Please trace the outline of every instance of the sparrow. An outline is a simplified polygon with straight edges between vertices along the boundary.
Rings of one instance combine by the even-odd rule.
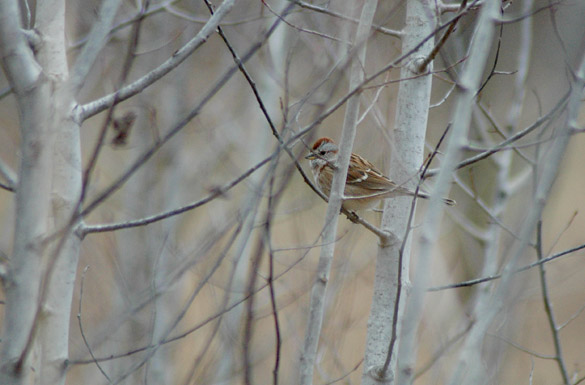
[[[350,159],[345,187],[343,194],[343,207],[350,211],[366,210],[375,208],[379,202],[385,199],[400,196],[415,196],[414,191],[398,185],[384,175],[369,161],[352,152]],[[320,190],[329,198],[334,170],[337,166],[338,154],[338,147],[333,140],[327,137],[316,140],[312,147],[312,152],[304,158],[309,160],[315,182]],[[430,195],[419,190],[417,197],[429,199]],[[456,201],[446,198],[442,201],[449,206],[455,205]]]

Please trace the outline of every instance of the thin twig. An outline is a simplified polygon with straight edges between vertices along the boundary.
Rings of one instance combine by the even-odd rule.
[[[289,0],[300,6],[300,7],[331,16],[344,20],[349,21],[357,25],[360,21],[358,19],[350,17],[316,5],[307,3],[307,2],[300,0]],[[403,33],[404,32],[390,29],[380,26],[374,24],[372,27],[375,30],[382,33],[393,37],[400,38],[403,36]]]
[[[488,110],[480,100],[477,104],[479,109],[501,138],[505,140],[508,139],[508,135],[504,132],[503,128],[499,125],[495,118]],[[529,164],[533,164],[533,161],[519,149],[523,147],[516,145],[509,147],[517,154]]]
[[[320,249],[318,266],[312,286],[303,346],[301,354],[299,372],[299,385],[310,385],[313,381],[314,366],[324,319],[326,291],[334,255],[335,246],[332,244]],[[355,94],[347,102],[341,133],[337,166],[334,171],[323,228],[323,241],[328,242],[335,239],[338,221],[337,216],[343,202],[343,194],[350,160],[351,150],[355,137],[359,115],[359,94]],[[377,0],[366,0],[361,7],[360,20],[355,34],[353,51],[348,53],[350,67],[349,82],[349,89],[353,89],[363,84],[364,74],[361,65],[366,60],[366,46],[377,5]]]
[[[551,255],[550,254],[567,230],[570,228],[579,212],[576,210],[569,219],[565,226],[564,227],[559,233],[556,237],[554,241],[553,241],[548,249],[547,255]]]
[[[441,100],[440,100],[436,103],[430,105],[429,108],[430,109],[436,108],[442,105],[448,99],[451,94],[456,88],[456,83],[453,83],[453,84],[445,94]]]
[[[507,139],[501,142],[489,150],[460,162],[457,166],[456,169],[464,168],[485,159],[507,147],[509,145],[524,137],[539,127],[544,123],[551,120],[553,115],[566,107],[570,94],[569,90],[547,114],[542,116],[533,123],[522,130],[511,136]],[[428,171],[426,177],[435,176],[439,170],[437,169],[433,169]]]
[[[237,236],[240,232],[243,225],[239,222],[237,227],[234,231],[229,240],[220,253],[211,269],[207,273],[204,278],[200,281],[193,291],[183,307],[173,322],[161,335],[158,342],[154,344],[149,344],[145,357],[142,357],[140,361],[131,366],[127,371],[119,376],[113,383],[115,385],[121,383],[133,373],[139,369],[154,356],[160,347],[164,345],[166,340],[173,331],[185,316],[195,299],[203,288],[209,281],[221,265]],[[216,242],[209,241],[206,246],[207,249]]]
[[[249,299],[249,295],[245,295],[228,306],[223,307],[221,310],[202,321],[198,324],[175,336],[166,338],[164,341],[160,341],[158,345],[163,345],[180,340],[197,331],[211,322],[229,312]],[[154,345],[148,345],[120,354],[113,354],[106,357],[96,358],[99,362],[128,357],[145,351],[154,347]],[[280,273],[275,276],[274,281],[276,281],[285,275],[289,272],[302,261],[303,261],[310,251],[310,248],[301,256],[289,266]],[[90,364],[94,362],[93,360],[79,360],[71,360],[69,364]],[[256,288],[251,295],[254,295],[258,293],[268,286],[268,282]],[[145,305],[142,304],[131,311],[134,313]],[[322,234],[318,234],[315,243],[316,245]]]
[[[559,334],[559,329],[557,325],[549,294],[548,283],[546,279],[546,274],[545,265],[539,265],[540,281],[542,292],[542,298],[550,329],[552,334],[555,352],[555,360],[559,366],[559,370],[563,379],[563,383],[566,385],[570,385],[569,375],[568,374],[562,351],[562,347]],[[542,248],[543,250],[542,239],[542,219],[537,222],[536,235],[537,236],[536,249],[537,257],[539,261],[543,259]]]
[[[270,299],[275,330],[275,361],[273,371],[273,385],[277,385],[281,353],[281,337],[279,321],[274,284],[274,256],[271,238],[271,227],[274,209],[275,209],[275,200],[272,192],[274,180],[274,173],[273,173],[270,180],[269,191],[265,224],[265,240],[268,250],[268,257],[269,269],[268,280]],[[285,184],[284,182],[278,195],[281,196],[284,189]]]
[[[80,284],[80,290],[78,310],[77,316],[78,324],[83,341],[88,350],[88,351],[92,358],[92,362],[96,364],[97,367],[102,374],[107,380],[111,385],[111,380],[98,361],[95,356],[91,348],[84,332],[81,318],[82,312],[82,303],[84,288],[86,274],[89,268],[89,265],[84,268],[82,274]]]
[[[358,362],[352,369],[352,370],[337,378],[322,385],[331,385],[344,379],[350,375],[354,372],[357,371],[363,362],[364,359],[363,358],[358,361]]]
[[[480,241],[485,242],[489,241],[488,232],[484,229],[479,226],[475,223],[469,218],[461,213],[455,210],[450,210],[446,213],[451,220],[452,221],[470,236]]]
[[[204,44],[233,6],[235,2],[234,0],[225,0],[217,11],[201,29],[196,36],[175,52],[172,56],[159,66],[133,82],[121,88],[115,92],[82,106],[78,110],[79,120],[82,121],[106,109],[115,102],[121,102],[141,92],[148,87],[167,74],[183,62],[194,52]],[[248,52],[249,56],[245,57],[247,61],[260,47],[273,31],[275,25],[278,25],[280,21],[277,21],[269,31],[268,33],[263,35],[260,41],[253,45]],[[233,74],[233,69],[231,69],[220,79],[219,84],[223,85],[223,79],[230,78]]]
[[[568,325],[574,320],[580,316],[585,310],[585,305],[583,305],[580,309],[568,318],[567,321],[566,321],[558,326],[558,329],[561,330]]]
[[[95,209],[102,202],[116,191],[148,160],[167,142],[185,127],[194,117],[198,116],[203,107],[219,92],[236,71],[239,66],[231,66],[216,83],[205,95],[195,108],[193,109],[165,135],[148,150],[141,155],[121,176],[84,208],[80,215],[82,217],[87,215]],[[242,62],[249,60],[261,47],[266,40],[270,37],[280,22],[280,20],[276,20],[268,31],[263,35],[261,39],[252,46],[243,57]],[[214,18],[220,12],[218,11],[210,20]],[[222,5],[226,4],[230,0],[226,0]]]
[[[446,72],[458,65],[464,62],[468,57],[464,57],[458,60],[454,63],[445,68],[416,74],[412,76],[384,81],[383,83],[365,87],[363,87],[364,90],[381,87],[392,84],[416,79],[422,77],[430,75],[435,75],[444,72]]]
[[[547,360],[554,360],[555,358],[554,356],[542,354],[531,350],[526,348],[511,340],[507,338],[494,334],[490,333],[486,333],[486,335],[491,337],[496,338],[505,342],[516,349],[528,354],[534,357]]]
[[[302,32],[310,34],[327,39],[348,45],[350,45],[350,42],[346,41],[324,33],[300,27],[287,20],[283,19],[282,21],[287,25],[296,30]],[[271,6],[264,0],[261,0],[263,5],[268,9],[270,13],[279,18],[281,17],[277,12],[273,10]]]
[[[480,278],[475,279],[447,285],[428,288],[428,291],[432,292],[465,287],[470,287],[482,283],[502,278],[503,273],[499,273],[491,276]],[[514,274],[522,272],[533,268],[549,262],[556,259],[580,250],[585,249],[585,244],[583,244],[556,254],[550,256],[537,261],[530,264],[517,269],[512,272]]]
[[[502,40],[503,30],[503,25],[504,24],[500,25],[499,37],[498,38],[496,52],[493,65],[488,76],[476,93],[476,97],[477,96],[481,94],[481,92],[495,74],[495,70],[498,63]]]
[[[195,371],[202,361],[207,352],[212,345],[213,338],[219,330],[223,316],[222,313],[217,319],[213,331],[209,334],[206,342],[195,360],[190,374],[184,384],[187,385],[191,383],[191,378],[195,375]],[[223,300],[220,308],[224,309],[228,306],[230,295],[235,280],[234,278],[237,270],[238,264],[232,264],[232,268],[228,279]],[[229,242],[230,246],[223,249],[227,252],[230,249],[236,238],[240,233],[243,227],[243,221],[240,221],[237,231]]]
[[[172,217],[197,208],[219,197],[225,196],[227,192],[244,180],[271,160],[274,156],[269,156],[255,165],[239,176],[230,182],[221,187],[215,189],[206,197],[181,207],[167,211],[141,219],[119,223],[96,225],[89,225],[85,226],[80,229],[81,237],[93,233],[106,232],[148,225],[152,223]]]
[[[7,191],[11,192],[15,192],[16,191],[15,188],[10,186],[10,185],[2,183],[0,183],[0,188]]]
[[[462,330],[457,334],[448,340],[429,360],[426,364],[423,364],[421,368],[417,370],[414,376],[414,381],[425,373],[449,350],[464,336],[468,333],[474,323],[470,322],[464,330]]]
[[[387,354],[383,367],[378,374],[380,378],[385,378],[386,371],[388,370],[391,360],[391,355],[394,350],[394,346],[398,337],[398,327],[399,323],[398,319],[400,299],[402,290],[402,277],[404,254],[405,249],[407,244],[407,240],[412,229],[412,222],[414,219],[414,215],[416,204],[416,199],[420,191],[420,189],[424,176],[437,153],[451,126],[449,124],[442,134],[434,150],[423,165],[421,175],[416,187],[411,205],[405,233],[399,251],[399,261],[397,271],[397,278],[396,283],[397,287],[396,296],[394,303],[392,322],[392,332]]]
[[[556,1],[553,2],[549,1],[549,5],[542,6],[535,9],[525,14],[516,17],[510,18],[503,18],[503,17],[496,21],[496,23],[501,24],[513,24],[534,16],[539,13],[546,10],[554,10],[556,5],[563,4],[564,0]]]
[[[463,15],[463,11],[467,5],[467,0],[463,0],[459,7],[458,13],[454,21],[450,25],[439,41],[432,50],[431,52],[423,61],[418,67],[418,72],[421,73],[425,72],[427,67],[430,62],[434,60],[440,49],[443,47],[447,40],[454,30],[457,24]]]
[[[257,243],[255,252],[253,252],[248,274],[249,275],[248,282],[246,286],[246,292],[248,299],[246,303],[243,332],[242,351],[242,364],[243,368],[242,372],[243,378],[242,382],[246,385],[253,385],[252,378],[251,347],[254,322],[254,305],[256,296],[252,294],[256,285],[256,281],[258,276],[257,271],[259,267],[262,255],[264,251],[265,243],[261,236],[259,237]]]
[[[112,27],[108,33],[108,38],[118,31],[123,29],[132,25],[141,17],[148,17],[164,11],[167,5],[180,1],[178,0],[173,0],[159,5],[154,6],[147,12],[141,16],[141,12],[139,10],[136,15],[128,19],[122,21]],[[68,50],[74,50],[84,46],[89,40],[89,35],[88,35],[74,42],[69,45]]]
[[[90,183],[92,173],[97,165],[98,158],[102,150],[108,128],[112,120],[114,114],[114,110],[119,98],[119,91],[114,92],[114,101],[109,108],[105,118],[87,166],[83,174],[83,179],[80,198],[78,202],[77,207],[74,211],[76,214],[83,203]],[[125,82],[134,62],[136,49],[139,40],[142,22],[144,18],[144,13],[147,11],[150,1],[146,0],[142,5],[140,13],[141,17],[138,17],[132,28],[131,37],[128,43],[128,48],[125,56],[117,86],[118,90]]]
[[[327,198],[314,184],[304,171],[297,157],[293,153],[288,143],[295,143],[292,139],[286,143],[273,122],[262,99],[254,81],[244,65],[244,63],[240,58],[221,27],[222,26],[218,26],[218,33],[233,57],[234,61],[245,78],[252,90],[260,108],[273,134],[291,159],[302,177],[304,182],[318,195],[326,202],[328,202]],[[388,236],[385,232],[365,220],[355,213],[342,208],[341,210],[350,221],[360,224],[381,238]],[[297,136],[301,137],[315,126],[328,115],[324,113],[315,123],[304,130]],[[204,0],[212,15],[214,11],[212,5],[206,0]],[[343,103],[338,103],[336,109],[340,107]],[[285,18],[280,15],[282,21]],[[355,89],[352,94],[358,91]],[[286,11],[282,14],[286,15]]]
[[[458,175],[454,172],[453,177],[454,182],[460,187],[462,191],[466,193],[469,197],[473,198],[474,201],[478,206],[485,214],[489,216],[489,219],[495,223],[508,233],[511,236],[516,239],[518,239],[518,235],[504,223],[502,221],[498,216],[494,215],[491,208],[480,198],[478,194],[465,184]],[[531,242],[530,245],[534,245]]]

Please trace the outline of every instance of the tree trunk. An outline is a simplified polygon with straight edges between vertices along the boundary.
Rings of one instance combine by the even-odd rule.
[[[36,60],[17,22],[20,18],[18,9],[12,4],[2,3],[0,10],[2,17],[1,45],[4,68],[14,90],[21,115],[21,159],[16,197],[16,217],[14,251],[4,283],[6,302],[2,336],[0,384],[28,384],[32,379],[32,372],[39,375],[34,382],[44,384],[64,384],[68,354],[69,324],[80,242],[72,227],[48,242],[48,237],[66,228],[75,212],[81,189],[81,161],[79,125],[73,118],[74,101],[67,86],[68,72],[65,41],[65,1],[55,0],[38,3],[35,30],[38,39],[34,39]],[[29,77],[22,76],[23,68],[30,68]]]
[[[362,382],[364,384],[392,383],[395,376],[398,342],[393,343],[390,364],[385,374],[380,373],[387,357],[394,324],[396,337],[400,335],[400,323],[403,312],[404,300],[409,284],[409,271],[411,238],[407,239],[400,264],[400,250],[406,231],[412,200],[409,196],[386,200],[381,228],[393,235],[385,242],[381,242],[378,252],[374,285],[374,292],[368,327]],[[424,148],[432,80],[430,75],[400,82],[395,127],[390,136],[394,141],[390,147],[391,158],[390,177],[399,184],[412,189],[416,188],[417,174],[423,160]],[[402,53],[409,52],[435,29],[434,2],[426,0],[409,0],[407,4],[406,24],[402,44]],[[418,73],[418,64],[428,56],[433,47],[434,39],[429,39],[412,57],[406,65],[402,67],[400,78],[409,78]],[[393,317],[399,290],[401,292],[398,304],[397,320]],[[426,69],[432,71],[432,62]]]

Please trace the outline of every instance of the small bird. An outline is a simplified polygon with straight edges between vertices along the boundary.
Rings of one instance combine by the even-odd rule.
[[[346,182],[343,195],[343,207],[349,211],[366,210],[374,208],[383,199],[399,196],[415,196],[414,191],[398,185],[378,171],[374,165],[357,154],[352,153],[350,159]],[[320,190],[328,197],[330,193],[334,169],[337,165],[339,147],[329,137],[324,137],[317,140],[312,147],[312,152],[304,158],[309,160],[314,179]],[[430,195],[419,190],[417,197],[428,199]],[[451,206],[456,204],[455,200],[443,199],[444,203]]]

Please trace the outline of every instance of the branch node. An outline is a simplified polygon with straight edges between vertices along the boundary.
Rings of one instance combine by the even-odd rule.
[[[43,41],[39,33],[36,29],[22,29],[21,31],[25,37],[29,46],[35,54],[37,53]]]
[[[432,57],[427,58],[425,57],[419,56],[415,58],[409,63],[408,69],[414,74],[417,75],[423,75],[428,73],[428,65],[434,58],[435,57],[430,58]]]
[[[390,231],[383,229],[382,230],[382,234],[379,238],[379,246],[382,248],[390,247],[400,242],[401,242],[401,240],[397,235]]]
[[[393,380],[393,376],[391,371],[387,370],[384,371],[382,365],[374,365],[369,367],[366,372],[368,376],[380,384],[391,383]]]

